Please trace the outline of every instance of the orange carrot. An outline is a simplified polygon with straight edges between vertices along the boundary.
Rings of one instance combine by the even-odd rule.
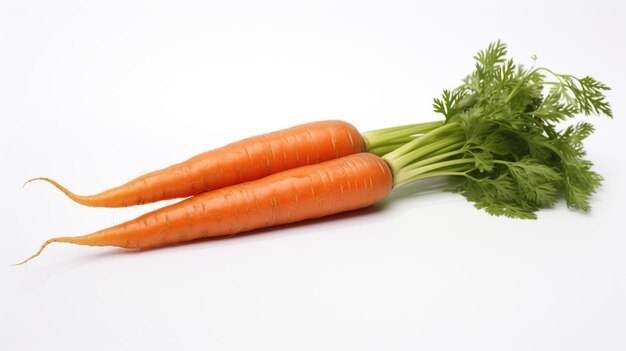
[[[61,242],[93,246],[115,246],[131,249],[142,249],[176,244],[203,238],[232,235],[260,228],[296,222],[366,207],[385,198],[392,188],[392,173],[385,161],[377,156],[367,153],[359,153],[313,165],[296,168],[253,181],[235,185],[204,193],[169,206],[154,211],[127,222],[83,236],[53,238],[46,241],[35,255],[18,264],[24,263],[39,255],[49,243]]]
[[[205,152],[183,162],[144,175],[132,180],[125,184],[94,195],[82,196],[71,192],[52,179],[46,178],[35,178],[28,181],[41,180],[49,182],[67,195],[71,199],[83,205],[95,207],[123,207],[155,202],[162,200],[192,196],[207,191],[261,178],[265,176],[300,166],[313,164],[364,151],[365,147],[363,137],[351,124],[342,121],[330,120],[309,123],[278,131],[245,139],[220,148]]]

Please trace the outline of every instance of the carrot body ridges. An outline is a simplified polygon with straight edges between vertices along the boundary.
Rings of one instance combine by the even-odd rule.
[[[146,214],[135,219],[85,236],[55,238],[48,240],[37,254],[50,242],[65,242],[93,246],[115,246],[132,249],[150,248],[181,243],[202,238],[232,235],[256,229],[306,220],[366,207],[384,199],[391,190],[393,181],[391,172],[385,161],[377,156],[367,153],[359,153],[317,164],[292,169],[260,179],[207,192]]]
[[[154,171],[132,180],[125,184],[94,195],[84,196],[74,194],[49,178],[38,178],[32,179],[47,181],[62,191],[73,200],[83,205],[95,207],[123,207],[155,202],[163,200],[186,197],[227,186],[257,179],[292,168],[321,162],[364,151],[366,147],[360,134],[350,123],[334,120],[309,123],[245,139],[195,156],[185,161],[160,170]]]

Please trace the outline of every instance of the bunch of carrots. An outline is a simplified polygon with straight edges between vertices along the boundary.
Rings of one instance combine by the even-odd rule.
[[[384,199],[393,189],[429,177],[450,176],[461,180],[451,188],[491,214],[520,218],[536,218],[536,211],[553,205],[563,196],[569,208],[590,211],[589,199],[603,179],[591,169],[592,163],[584,158],[583,140],[593,132],[593,127],[585,122],[559,128],[563,121],[581,114],[613,115],[604,93],[609,87],[590,77],[579,78],[555,72],[546,68],[525,67],[506,59],[506,45],[498,41],[477,54],[475,70],[464,79],[459,87],[444,92],[441,98],[434,100],[434,110],[445,118],[436,121],[393,127],[360,133],[351,124],[341,121],[319,121],[245,139],[193,157],[183,162],[144,175],[120,186],[89,196],[76,195],[50,178],[33,178],[49,182],[77,203],[94,207],[124,207],[178,198],[188,198],[134,219],[84,236],[67,236],[48,239],[33,256],[17,264],[22,264],[39,255],[49,243],[61,242],[93,246],[116,246],[129,249],[141,249],[177,244],[203,238],[226,236],[262,228],[326,216],[369,206]]]

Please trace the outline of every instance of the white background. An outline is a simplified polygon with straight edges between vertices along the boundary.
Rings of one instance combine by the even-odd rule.
[[[623,232],[625,123],[625,7],[621,1],[487,1],[456,2],[324,1],[14,1],[0,2],[0,207],[2,242],[0,246],[0,350],[155,350],[159,349],[270,350],[326,349],[347,350],[626,350],[626,237]],[[131,254],[121,249],[52,244],[41,257],[21,267],[8,266],[30,255],[49,236],[83,234],[127,220],[161,205],[112,210],[77,206],[48,184],[34,183],[22,189],[25,179],[48,175],[81,194],[96,192],[207,150],[241,138],[318,119],[340,118],[364,130],[439,118],[431,112],[431,101],[445,88],[453,88],[473,69],[473,54],[498,38],[506,42],[514,59],[530,64],[532,53],[539,57],[538,64],[576,75],[590,74],[608,84],[616,119],[592,118],[598,130],[586,143],[588,154],[607,181],[593,200],[594,211],[589,215],[568,211],[563,204],[540,212],[536,222],[496,218],[476,210],[459,195],[443,193],[439,184],[418,185],[393,194],[387,201],[371,209],[225,240],[209,241]]]

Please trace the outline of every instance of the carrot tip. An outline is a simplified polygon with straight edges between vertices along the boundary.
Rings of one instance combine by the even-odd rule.
[[[44,178],[40,177],[36,177],[38,178],[33,178],[28,180],[24,182],[22,186],[23,188],[28,184],[33,181],[38,180],[44,180]]]
[[[44,177],[38,177],[27,180],[23,185],[23,187],[24,187],[31,182],[36,181],[44,181],[50,184],[55,187],[62,192],[68,197],[76,202],[83,204],[81,200],[82,197],[73,193],[63,186],[54,180],[50,178]]]
[[[44,243],[37,252],[28,258],[18,263],[12,264],[10,265],[13,266],[17,266],[22,265],[35,258],[40,255],[47,245],[48,245],[53,242],[57,242],[58,241],[57,238],[52,238],[54,239],[50,239],[45,242]]]
[[[58,188],[63,188],[57,182],[50,178],[44,177],[34,177],[36,178],[32,178],[23,183],[23,187],[24,187],[28,184],[34,181],[39,181],[39,180],[48,182]]]

